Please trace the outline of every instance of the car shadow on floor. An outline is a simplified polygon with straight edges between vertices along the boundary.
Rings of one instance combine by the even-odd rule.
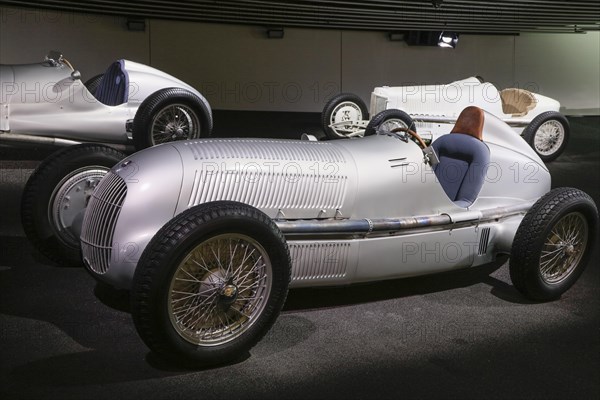
[[[521,295],[512,285],[490,275],[499,270],[508,260],[507,256],[497,258],[496,262],[477,267],[423,276],[338,287],[292,289],[289,294],[283,310],[289,312],[320,308],[330,308],[374,302],[440,292],[461,288],[483,283],[491,287],[491,294],[498,298],[508,302],[520,304],[530,304],[531,302]]]

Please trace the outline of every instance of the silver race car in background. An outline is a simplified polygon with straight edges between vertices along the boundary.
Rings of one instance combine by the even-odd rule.
[[[0,65],[0,140],[74,143],[79,142],[102,142],[116,144],[129,144],[132,140],[136,150],[172,140],[193,139],[209,136],[213,125],[211,108],[205,98],[194,88],[172,76],[151,67],[128,60],[119,60],[110,65],[104,74],[93,77],[84,84],[81,80],[81,74],[58,52],[50,52],[42,63],[18,65]]]
[[[518,132],[545,162],[552,161],[561,154],[568,142],[570,131],[569,121],[560,112],[560,103],[554,99],[520,88],[507,88],[499,91],[492,83],[486,82],[479,76],[465,79],[441,85],[416,85],[392,87],[388,86],[376,87],[371,94],[370,107],[357,95],[350,93],[342,93],[335,96],[327,102],[322,113],[322,127],[330,139],[368,135],[381,126],[388,130],[394,127],[409,127],[420,134],[427,143],[440,136],[449,132],[461,111],[469,105],[477,106],[501,119]]]
[[[550,174],[542,161],[506,123],[474,106],[462,112],[451,134],[440,136],[429,146],[412,130],[381,132],[354,140],[318,141],[309,140],[209,139],[173,142],[146,149],[121,160],[113,151],[94,145],[74,146],[44,162],[56,165],[88,157],[117,163],[99,183],[70,191],[77,203],[61,195],[52,203],[39,206],[51,214],[73,204],[64,231],[80,239],[84,265],[97,280],[115,287],[131,290],[133,322],[145,343],[158,354],[195,366],[227,362],[247,352],[271,328],[283,305],[289,288],[342,285],[434,273],[472,267],[491,262],[500,254],[510,254],[509,273],[516,288],[531,300],[542,301],[556,299],[573,285],[586,265],[597,236],[598,211],[590,196],[574,188],[550,189]],[[51,229],[41,241],[53,239],[57,248],[62,243]],[[90,166],[78,168],[79,174],[95,170]]]

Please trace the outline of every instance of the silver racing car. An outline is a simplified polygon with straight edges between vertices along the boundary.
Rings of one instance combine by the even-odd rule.
[[[193,365],[208,365],[230,361],[249,351],[272,326],[285,301],[289,288],[342,285],[434,273],[478,266],[493,261],[499,254],[510,254],[509,273],[516,288],[527,297],[540,302],[555,299],[572,286],[586,266],[596,235],[599,215],[593,200],[579,189],[567,188],[550,189],[550,174],[534,150],[522,144],[522,139],[506,123],[474,106],[463,110],[451,134],[440,136],[428,148],[416,133],[406,129],[381,132],[353,140],[324,141],[306,140],[214,139],[174,142],[146,149],[118,162],[78,206],[88,205],[65,229],[80,235],[83,264],[97,280],[118,288],[131,289],[132,315],[137,330],[148,347],[161,355]]]
[[[105,73],[91,78],[84,84],[81,79],[81,75],[61,53],[52,51],[42,63],[15,65],[0,65],[0,140],[61,143],[70,144],[77,142],[101,142],[127,145],[131,141],[137,150],[168,141],[205,137],[209,135],[213,126],[211,109],[205,98],[191,86],[168,74],[148,66],[128,60],[117,60],[108,67]]]

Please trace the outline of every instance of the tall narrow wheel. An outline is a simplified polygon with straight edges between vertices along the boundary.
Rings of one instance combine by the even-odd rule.
[[[252,348],[273,324],[286,298],[291,272],[289,251],[282,234],[270,218],[255,208],[236,202],[215,202],[202,204],[184,212],[165,225],[154,237],[142,254],[134,276],[132,294],[132,313],[137,330],[144,341],[152,350],[165,357],[191,365],[208,365],[227,362],[239,357]]]

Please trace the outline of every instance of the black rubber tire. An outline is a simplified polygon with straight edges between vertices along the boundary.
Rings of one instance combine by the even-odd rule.
[[[360,110],[363,120],[368,120],[369,114],[368,107],[360,97],[351,93],[340,93],[329,100],[324,106],[321,117],[322,128],[328,139],[336,139],[345,138],[346,136],[339,134],[329,127],[336,107],[343,102],[352,102]]]
[[[400,120],[405,124],[407,128],[415,132],[416,132],[416,126],[412,117],[404,111],[396,109],[389,109],[381,112],[374,116],[369,122],[365,130],[365,136],[375,135],[382,124],[387,121],[395,119]]]
[[[245,354],[261,339],[274,323],[286,299],[291,275],[291,262],[288,248],[283,235],[272,220],[260,210],[241,203],[226,201],[219,201],[199,205],[187,210],[175,217],[157,232],[145,249],[138,263],[133,279],[131,297],[131,310],[136,329],[147,346],[157,354],[176,363],[191,367],[205,366],[223,363],[234,360]],[[226,343],[210,346],[196,346],[187,341],[178,334],[170,320],[167,301],[169,286],[175,272],[185,255],[196,245],[212,237],[225,233],[238,233],[251,237],[264,247],[271,262],[273,276],[270,294],[263,311],[253,325],[238,337]]]
[[[557,158],[565,149],[568,143],[570,135],[570,124],[565,116],[555,111],[549,111],[541,114],[534,118],[524,130],[522,136],[544,162],[550,162]],[[556,151],[549,155],[541,155],[535,147],[535,137],[536,133],[541,126],[541,125],[550,120],[555,120],[561,124],[564,130],[564,138],[563,142]]]
[[[210,136],[213,126],[212,112],[206,100],[185,89],[179,88],[166,88],[158,91],[147,97],[141,104],[137,111],[133,121],[133,136],[134,146],[137,151],[154,145],[151,133],[151,129],[154,118],[159,111],[171,104],[182,104],[190,108],[196,115],[200,124],[200,131],[198,137],[190,138],[191,139]]]
[[[95,96],[95,93],[101,82],[104,74],[99,74],[95,76],[94,76],[86,81],[84,85],[91,94]]]
[[[527,213],[518,228],[513,243],[509,265],[510,276],[514,286],[524,295],[528,298],[535,301],[550,301],[558,298],[573,285],[585,268],[596,240],[598,225],[598,211],[594,202],[589,195],[580,190],[572,188],[558,188],[549,192],[539,199]],[[565,215],[577,211],[584,215],[588,224],[588,241],[582,257],[578,265],[560,282],[549,284],[542,279],[540,268],[540,259],[544,242],[556,223]]]
[[[127,156],[111,147],[97,144],[82,144],[65,148],[54,153],[48,157],[40,164],[29,178],[23,191],[21,203],[21,219],[23,228],[28,239],[38,251],[52,261],[61,266],[82,266],[79,244],[67,243],[58,237],[49,216],[49,208],[53,201],[53,193],[62,180],[72,172],[85,167],[99,166],[110,168]]]

